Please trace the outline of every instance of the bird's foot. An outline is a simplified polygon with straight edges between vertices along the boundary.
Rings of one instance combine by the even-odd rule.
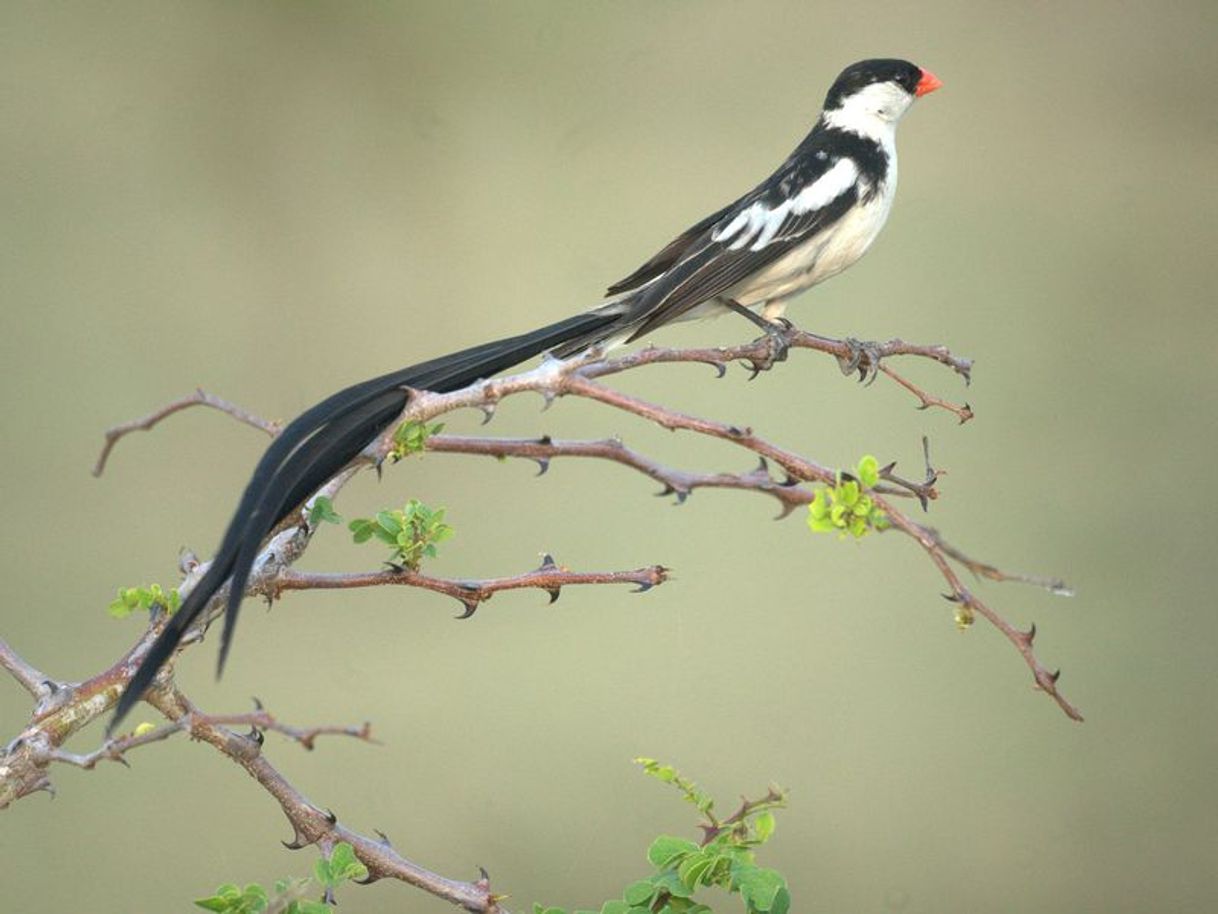
[[[858,372],[858,380],[866,385],[870,385],[875,379],[878,374],[882,357],[880,344],[873,341],[861,341],[849,337],[844,340],[849,352],[843,356],[838,356],[839,365],[843,374],[848,376]]]
[[[777,318],[771,321],[766,321],[763,327],[765,334],[754,342],[766,342],[767,352],[761,356],[749,359],[749,366],[751,373],[749,380],[756,378],[761,372],[772,369],[775,364],[787,360],[790,346],[788,336],[794,325],[784,318]]]

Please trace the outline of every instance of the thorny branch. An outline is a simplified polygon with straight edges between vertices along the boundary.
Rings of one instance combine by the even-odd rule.
[[[262,754],[262,731],[280,731],[309,749],[323,732],[370,740],[369,728],[294,728],[283,725],[261,708],[245,714],[211,716],[199,713],[173,683],[173,663],[164,669],[145,699],[170,721],[145,732],[120,737],[85,755],[62,750],[67,738],[110,710],[159,631],[162,619],[155,617],[135,645],[111,667],[84,683],[60,683],[43,675],[0,639],[0,663],[39,703],[30,723],[0,754],[0,808],[34,791],[51,789],[47,770],[55,762],[90,768],[103,760],[123,761],[130,750],[183,732],[208,743],[246,769],[280,804],[296,834],[289,848],[315,844],[327,854],[338,841],[349,841],[374,878],[395,877],[474,912],[501,912],[500,897],[491,893],[486,875],[473,883],[447,879],[401,857],[386,842],[352,833],[294,789]],[[739,346],[701,349],[648,348],[610,359],[587,356],[562,362],[551,360],[532,370],[482,382],[446,395],[414,390],[401,420],[425,421],[461,408],[480,409],[488,422],[501,399],[525,392],[539,393],[549,403],[562,396],[580,396],[659,424],[732,443],[755,454],[759,464],[749,472],[696,473],[664,465],[614,439],[575,441],[434,435],[426,442],[429,451],[532,459],[544,474],[553,458],[580,457],[608,460],[652,478],[680,503],[699,488],[727,488],[760,493],[779,501],[781,518],[812,499],[814,493],[805,483],[834,484],[838,471],[780,446],[746,428],[683,413],[610,389],[600,379],[655,363],[702,363],[714,367],[721,378],[731,362],[742,362],[758,371],[772,366],[776,350],[770,337]],[[259,556],[247,593],[273,599],[288,590],[389,586],[415,586],[458,599],[466,617],[499,590],[531,588],[549,592],[552,601],[566,585],[629,583],[643,591],[666,580],[668,570],[658,565],[628,571],[574,572],[558,566],[547,554],[540,569],[510,578],[444,579],[400,569],[351,574],[303,573],[292,568],[312,538],[305,508],[282,523]],[[937,496],[937,475],[928,462],[926,479],[919,483],[903,480],[886,467],[871,495],[895,529],[915,539],[944,578],[961,613],[985,617],[1016,647],[1038,683],[1073,720],[1083,719],[1057,689],[1058,674],[1044,667],[1033,652],[1034,629],[1020,631],[964,587],[952,563],[988,579],[1023,581],[1066,593],[1061,582],[1010,574],[970,558],[896,507],[893,499],[915,497],[923,507]],[[788,348],[821,351],[835,357],[844,370],[870,382],[882,373],[913,394],[922,408],[942,408],[966,422],[973,410],[931,395],[892,370],[885,360],[895,356],[916,356],[944,364],[968,381],[972,364],[941,346],[918,346],[898,339],[870,344],[824,338],[791,327],[783,335]],[[196,405],[216,409],[274,436],[280,427],[200,389],[141,418],[110,428],[94,471],[100,475],[115,444],[132,431],[151,429],[169,415]],[[334,498],[360,466],[380,465],[393,447],[392,429],[316,494]],[[219,614],[227,596],[222,589],[182,647],[199,640],[207,624]],[[179,593],[185,594],[206,566],[191,561]],[[230,726],[252,727],[248,737],[230,730]]]
[[[175,413],[194,406],[206,406],[223,412],[250,426],[264,431],[273,436],[278,433],[279,424],[264,420],[228,401],[208,393],[199,387],[194,393],[176,400],[145,416],[110,428],[104,434],[105,442],[93,469],[93,475],[98,477],[102,475],[112,450],[119,440],[134,431],[150,431],[162,420]]]

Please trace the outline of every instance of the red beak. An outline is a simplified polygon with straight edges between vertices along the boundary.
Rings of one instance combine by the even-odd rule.
[[[915,96],[920,97],[936,90],[940,88],[944,83],[928,70],[921,69],[921,77],[915,88]]]

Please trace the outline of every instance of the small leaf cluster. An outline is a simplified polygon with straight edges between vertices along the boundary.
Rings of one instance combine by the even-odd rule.
[[[309,526],[315,529],[322,523],[331,523],[336,524],[341,523],[342,517],[334,510],[332,500],[326,496],[319,495],[312,502],[309,509],[308,522]]]
[[[283,914],[330,914],[332,908],[323,901],[305,899],[306,894],[315,893],[319,886],[327,897],[342,883],[354,879],[366,879],[368,872],[366,866],[357,859],[351,844],[344,842],[336,845],[328,860],[322,857],[317,862],[313,879],[280,880],[276,883],[273,894],[260,884],[253,883],[242,888],[234,884],[222,884],[212,896],[193,902],[198,907],[220,914],[260,914],[267,911],[283,912]]]
[[[756,865],[755,850],[773,835],[775,822],[772,810],[785,802],[782,795],[772,790],[764,800],[745,804],[737,814],[722,822],[713,816],[714,800],[673,768],[650,759],[637,759],[647,773],[678,788],[708,819],[702,827],[707,836],[701,844],[680,837],[661,835],[652,842],[647,855],[656,872],[627,886],[621,898],[604,902],[598,914],[710,914],[712,908],[693,897],[701,887],[716,887],[740,896],[747,914],[787,914],[792,899],[785,878],[778,871]],[[567,914],[563,909],[534,904],[534,914]],[[573,914],[597,914],[588,909]]]
[[[855,474],[838,472],[835,486],[817,489],[809,506],[808,525],[813,532],[837,531],[843,540],[848,534],[860,539],[872,531],[882,531],[889,526],[888,518],[867,493],[879,482],[879,465],[875,457],[866,454],[859,462]]]
[[[151,611],[154,607],[171,614],[179,608],[181,599],[176,589],[165,590],[157,583],[148,586],[118,589],[116,599],[108,605],[108,612],[114,619],[125,619],[138,609]]]
[[[424,558],[435,558],[439,544],[451,538],[455,532],[445,521],[445,509],[429,507],[416,499],[411,499],[403,509],[379,512],[374,518],[358,518],[350,522],[349,527],[357,544],[376,538],[392,548],[391,562],[413,571],[418,570]]]
[[[420,453],[426,450],[427,442],[430,437],[439,433],[444,427],[444,423],[427,424],[417,420],[408,420],[400,425],[395,431],[393,438],[393,446],[388,455],[392,462],[397,462],[414,453]]]

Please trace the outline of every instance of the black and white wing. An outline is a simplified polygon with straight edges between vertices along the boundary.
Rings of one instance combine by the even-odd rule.
[[[814,243],[815,236],[836,223],[859,202],[859,167],[851,157],[831,157],[822,152],[793,155],[776,173],[744,197],[698,224],[676,239],[639,270],[613,288],[639,290],[629,312],[637,323],[630,342],[701,304],[725,293],[738,283],[758,273],[803,243]]]

